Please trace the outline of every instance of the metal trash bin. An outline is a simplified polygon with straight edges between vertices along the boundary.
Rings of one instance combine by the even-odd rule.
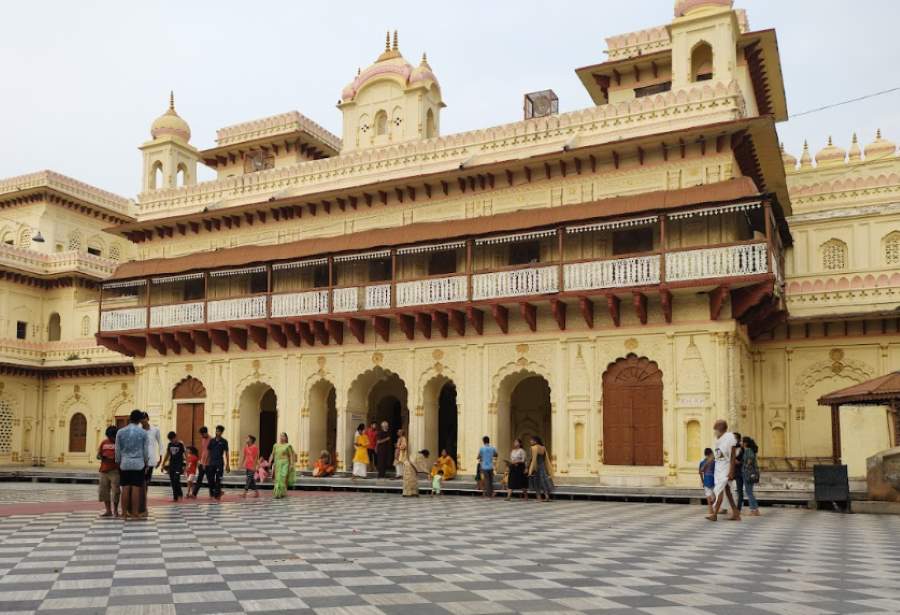
[[[842,464],[818,464],[813,466],[814,484],[814,497],[819,509],[823,503],[829,503],[831,508],[845,512],[850,512],[850,496],[848,472],[847,466]]]

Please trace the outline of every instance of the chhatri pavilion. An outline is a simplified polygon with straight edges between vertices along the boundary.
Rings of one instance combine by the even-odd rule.
[[[505,456],[512,439],[540,435],[547,444],[561,480],[644,486],[696,484],[696,468],[718,417],[758,441],[764,468],[799,471],[840,457],[854,477],[865,475],[865,458],[898,443],[897,418],[889,408],[843,408],[838,451],[833,448],[831,412],[816,402],[823,394],[900,369],[900,166],[894,144],[880,134],[863,147],[854,135],[847,151],[832,138],[813,156],[805,146],[799,160],[780,148],[776,125],[788,118],[775,30],[750,28],[747,15],[728,0],[679,0],[668,24],[609,38],[606,60],[575,69],[594,105],[562,114],[551,91],[529,94],[522,121],[456,134],[442,133],[443,90],[430,60],[408,61],[395,34],[340,93],[341,136],[295,111],[219,129],[213,147],[198,150],[172,99],[143,144],[142,188],[134,202],[49,171],[0,181],[0,464],[92,467],[105,426],[121,422],[134,406],[148,410],[154,423],[191,443],[199,426],[222,424],[233,441],[254,433],[265,454],[282,430],[296,443],[300,469],[308,469],[322,450],[331,450],[347,469],[356,424],[376,420],[408,429],[412,446],[456,453],[462,472],[473,473],[479,440],[487,433]],[[199,165],[215,170],[216,180],[198,182]]]

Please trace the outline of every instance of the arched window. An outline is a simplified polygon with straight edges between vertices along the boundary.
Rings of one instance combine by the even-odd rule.
[[[425,138],[432,138],[436,136],[436,131],[434,113],[432,109],[429,109],[426,116]]]
[[[185,186],[187,182],[187,168],[183,163],[178,165],[176,175],[176,186]]]
[[[884,246],[884,259],[886,264],[891,265],[900,265],[900,231],[895,231],[888,234],[883,240]]]
[[[61,338],[61,328],[60,315],[57,313],[51,313],[48,324],[48,341],[59,341]]]
[[[691,82],[697,82],[712,79],[713,75],[713,57],[712,48],[707,42],[700,42],[692,49],[691,56]]]
[[[82,244],[82,236],[79,230],[75,230],[70,233],[68,239],[68,250],[73,250],[80,251]]]
[[[163,169],[161,161],[155,161],[151,167],[148,182],[150,190],[155,190],[163,186]]]
[[[847,244],[839,239],[830,239],[821,245],[822,268],[825,270],[843,270],[847,268],[848,254]]]
[[[91,320],[89,316],[85,315],[82,319],[81,324],[81,333],[82,337],[86,337],[90,336],[91,332]]]
[[[121,259],[121,247],[117,242],[110,247],[109,258],[117,261]]]
[[[5,229],[2,233],[2,237],[0,237],[0,240],[3,244],[12,246],[15,245],[15,237],[13,232]]]
[[[75,413],[70,420],[69,431],[69,452],[86,452],[87,423],[86,417],[81,413]]]
[[[383,135],[387,133],[387,122],[388,120],[386,112],[384,110],[380,110],[376,113],[374,122],[375,128],[375,132],[376,136]]]
[[[6,399],[0,399],[0,454],[9,454],[12,450],[13,420],[13,414],[10,402]]]
[[[30,228],[26,227],[20,231],[18,246],[22,248],[30,248],[32,241],[32,232]]]

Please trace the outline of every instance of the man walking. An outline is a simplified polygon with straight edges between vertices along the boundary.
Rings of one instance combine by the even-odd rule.
[[[731,490],[731,484],[734,478],[734,465],[733,461],[734,449],[738,443],[733,433],[729,432],[727,422],[720,419],[714,423],[714,432],[717,438],[713,448],[715,463],[715,480],[714,487],[715,505],[712,514],[706,517],[709,521],[715,521],[723,503],[723,499],[726,495],[732,512],[729,519],[736,521],[742,520]]]
[[[181,484],[181,476],[184,469],[185,461],[185,449],[184,445],[177,437],[176,432],[170,431],[167,436],[168,444],[162,465],[164,471],[168,473],[173,495],[173,501],[177,502],[182,499],[183,495]]]
[[[193,492],[189,494],[196,498],[202,486],[204,477],[206,474],[206,469],[208,450],[208,446],[210,438],[207,426],[200,426],[199,431],[200,436],[199,443],[199,458],[197,472],[197,478],[193,488]]]
[[[120,469],[120,483],[122,487],[122,511],[124,520],[130,520],[147,517],[147,510],[140,512],[141,497],[144,492],[146,469],[150,461],[147,431],[140,426],[143,415],[141,410],[133,410],[129,417],[129,424],[116,433],[115,448],[115,460]]]
[[[490,444],[490,438],[487,436],[483,436],[483,444],[478,453],[478,460],[480,464],[483,484],[483,497],[494,497],[493,481],[494,477],[494,465],[498,455],[496,448]]]
[[[218,425],[215,429],[215,437],[208,440],[207,447],[207,454],[206,475],[209,486],[210,497],[217,500],[221,500],[222,494],[221,482],[224,472],[230,472],[229,448],[228,441],[222,437],[224,430],[224,426]]]
[[[151,426],[148,413],[143,411],[141,421],[141,426],[147,432],[148,438],[148,447],[149,461],[146,470],[144,486],[141,498],[141,504],[140,509],[142,513],[146,512],[146,503],[147,493],[152,477],[153,471],[160,466],[162,445],[159,427]]]

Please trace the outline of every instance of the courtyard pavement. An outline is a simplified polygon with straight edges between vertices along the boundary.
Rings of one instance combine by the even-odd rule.
[[[83,510],[97,489],[89,485],[0,484],[0,613],[67,613],[148,614],[290,612],[325,615],[412,614],[572,613],[727,614],[900,613],[900,517],[838,514],[797,509],[766,508],[763,517],[734,522],[707,523],[701,506],[571,501],[544,503],[454,497],[406,499],[390,494],[299,492],[276,502],[265,492],[261,498],[210,504],[202,498],[183,505],[163,505],[161,496],[146,523],[97,518],[99,505]],[[37,508],[22,515],[24,504]]]

